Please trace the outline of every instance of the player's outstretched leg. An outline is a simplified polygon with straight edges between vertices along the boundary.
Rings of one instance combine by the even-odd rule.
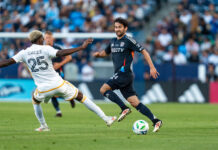
[[[127,115],[131,113],[131,109],[125,105],[123,101],[112,91],[110,86],[107,84],[105,84],[101,87],[100,92],[100,93],[109,99],[113,102],[117,104],[121,109],[122,110],[118,119],[118,122],[124,119]]]
[[[56,111],[56,117],[62,117],[62,113],[59,106],[59,103],[56,97],[52,97],[52,101],[51,101]]]
[[[40,127],[34,130],[37,131],[41,131],[39,132],[44,131],[50,131],[50,130],[47,125],[45,121],[45,120],[42,109],[40,103],[41,102],[36,102],[36,100],[33,100],[33,105],[35,114],[40,124]]]
[[[106,122],[107,126],[110,126],[116,121],[117,117],[115,116],[106,116],[104,112],[102,111],[100,107],[99,107],[92,101],[84,95],[83,95],[79,90],[78,95],[76,99],[82,103],[90,110],[94,112],[101,118]]]
[[[148,117],[153,123],[154,128],[153,132],[155,132],[159,131],[159,130],[162,125],[162,121],[156,118],[150,110],[150,109],[141,103],[139,101],[137,97],[138,96],[132,96],[127,99],[133,107],[134,107],[140,112],[144,115]]]

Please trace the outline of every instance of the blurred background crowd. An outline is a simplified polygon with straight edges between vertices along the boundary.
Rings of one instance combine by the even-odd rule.
[[[22,0],[18,1],[14,0],[2,0],[0,3],[0,32],[28,32],[35,29],[43,31],[48,31],[65,33],[72,32],[113,32],[113,20],[118,17],[122,17],[128,20],[129,24],[129,31],[135,35],[142,31],[143,27],[150,21],[157,11],[161,9],[162,5],[168,2],[168,0]],[[151,35],[146,35],[145,41],[141,43],[149,52],[155,64],[172,63],[179,65],[194,63],[200,63],[210,65],[214,68],[218,63],[218,0],[182,0],[177,4],[176,9],[163,18],[158,20],[152,28]],[[0,38],[0,59],[10,58],[20,50],[30,45],[29,40],[19,39],[4,39]],[[83,66],[91,60],[100,61],[106,60],[92,58],[91,53],[105,48],[109,41],[103,39],[101,40],[95,40],[95,42],[88,50],[74,54],[72,62],[78,65],[81,71]],[[78,46],[82,41],[77,39],[67,38],[65,39],[57,39],[56,43],[65,48]],[[143,63],[142,56],[136,55],[134,62],[136,63],[140,61]],[[111,58],[105,59],[110,60]]]

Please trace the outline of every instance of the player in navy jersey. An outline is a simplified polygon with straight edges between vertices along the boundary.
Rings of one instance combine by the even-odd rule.
[[[57,57],[52,60],[54,67],[55,71],[59,73],[62,78],[64,78],[63,65],[71,61],[72,59],[72,58],[69,54],[68,56],[62,57]],[[49,45],[56,49],[61,50],[62,50],[62,48],[56,44],[54,44],[54,40],[52,32],[48,31],[46,31],[44,37],[46,46],[47,45]],[[52,97],[52,100],[51,101],[56,111],[56,117],[62,117],[62,115],[59,105],[57,98],[58,97]],[[75,103],[74,100],[71,100],[70,103],[73,109],[75,107]]]
[[[104,51],[96,52],[92,55],[95,57],[103,57],[107,56],[111,53],[114,66],[114,76],[106,83],[102,86],[100,90],[101,94],[117,104],[122,110],[120,117],[118,118],[118,122],[122,120],[130,113],[131,113],[131,109],[125,105],[121,99],[112,91],[118,88],[122,94],[127,101],[140,112],[144,115],[148,117],[153,123],[154,128],[153,132],[157,132],[162,125],[162,121],[156,118],[148,108],[140,102],[134,89],[133,88],[133,73],[131,67],[135,51],[142,53],[150,68],[150,74],[155,80],[159,74],[153,64],[149,54],[143,47],[132,38],[126,35],[126,32],[128,28],[128,23],[125,19],[121,18],[117,18],[114,22],[115,31],[117,38],[112,39],[108,46]]]

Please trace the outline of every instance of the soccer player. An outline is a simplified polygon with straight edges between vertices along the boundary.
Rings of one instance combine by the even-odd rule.
[[[121,18],[117,18],[114,22],[115,31],[117,38],[112,39],[110,43],[105,50],[100,51],[93,54],[94,57],[103,57],[108,56],[111,52],[114,66],[114,74],[112,78],[108,80],[108,82],[103,85],[100,90],[101,94],[103,95],[118,105],[122,109],[121,114],[118,119],[118,122],[122,120],[130,113],[131,113],[131,109],[125,105],[121,99],[112,91],[116,89],[119,89],[126,100],[141,113],[149,118],[153,123],[154,128],[153,132],[157,132],[162,125],[162,121],[156,118],[148,108],[140,102],[138,98],[136,93],[133,88],[133,75],[131,67],[134,55],[134,50],[143,54],[144,58],[148,63],[150,68],[150,74],[155,80],[159,74],[153,64],[149,54],[145,49],[132,38],[126,35],[126,32],[128,28],[128,23],[125,19]]]
[[[63,68],[63,64],[64,65],[70,61],[72,60],[72,56],[70,55],[68,55],[62,58],[63,57],[57,57],[53,59],[52,58],[53,66],[56,72],[58,72],[61,77],[64,78]],[[47,45],[49,45],[56,49],[61,50],[63,49],[59,46],[55,44],[54,43],[54,38],[52,32],[48,31],[46,31],[44,35],[45,43]],[[62,112],[61,112],[57,98],[58,97],[52,97],[51,101],[56,111],[56,117],[62,117]],[[74,100],[70,100],[72,101],[69,101],[73,109],[75,107],[75,103]]]
[[[40,103],[44,101],[46,104],[53,96],[58,96],[63,97],[66,101],[70,100],[75,99],[79,101],[85,105],[89,109],[97,114],[101,118],[105,121],[108,126],[109,126],[116,120],[116,116],[113,117],[107,116],[104,113],[99,107],[88,98],[79,91],[75,86],[68,82],[62,79],[60,75],[55,71],[52,62],[52,58],[57,57],[62,57],[76,52],[84,49],[94,40],[90,39],[86,40],[80,47],[62,50],[61,51],[57,50],[52,47],[47,45],[43,45],[44,40],[43,35],[40,31],[35,30],[30,33],[29,38],[32,44],[31,46],[24,50],[22,50],[14,56],[12,58],[4,60],[0,62],[0,68],[8,66],[17,63],[22,62],[26,64],[31,73],[37,88],[33,94],[32,99],[35,114],[37,118],[40,123],[40,127],[35,130],[38,131],[48,131],[50,130],[47,125],[44,117]]]

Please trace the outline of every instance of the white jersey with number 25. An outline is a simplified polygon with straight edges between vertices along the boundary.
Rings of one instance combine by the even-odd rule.
[[[54,70],[52,62],[52,58],[56,57],[57,50],[50,46],[46,45],[39,45],[33,44],[33,45],[24,50],[22,50],[14,56],[12,57],[17,63],[20,62],[24,62],[27,66],[31,73],[38,90],[41,91],[47,91],[51,89],[55,88],[59,86],[64,82],[63,80],[58,73]]]

